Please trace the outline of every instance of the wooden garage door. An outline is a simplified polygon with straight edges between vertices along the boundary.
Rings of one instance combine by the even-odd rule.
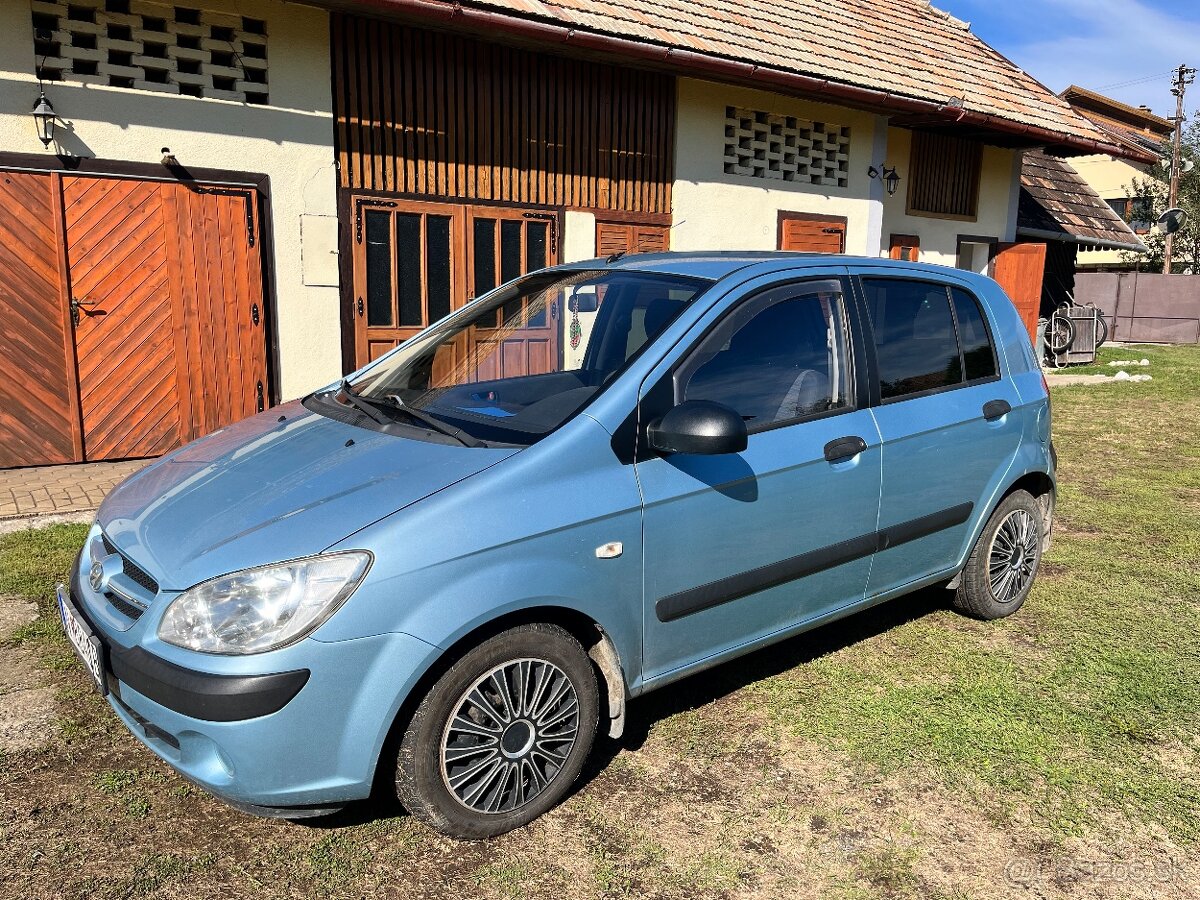
[[[827,253],[845,253],[846,218],[842,217],[825,216],[786,212],[780,212],[778,248],[785,251],[793,251]]]
[[[18,428],[0,418],[0,466],[154,456],[263,408],[266,400],[266,351],[261,261],[259,254],[257,198],[253,191],[97,176],[22,175],[40,190],[48,212],[39,219],[32,199],[20,203],[0,194],[0,218],[58,223],[54,241],[42,241],[41,275],[54,274],[53,290],[45,283],[38,289],[54,303],[41,313],[43,345],[25,349],[44,369],[63,372],[58,394],[47,407],[59,421],[54,447],[31,447]],[[0,267],[0,297],[25,296],[20,271]],[[21,327],[32,332],[35,312],[26,301]],[[21,339],[4,329],[4,354]],[[52,323],[59,322],[55,345]]]

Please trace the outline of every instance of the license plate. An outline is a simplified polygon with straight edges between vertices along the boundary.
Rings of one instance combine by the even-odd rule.
[[[108,694],[103,663],[104,654],[103,645],[75,610],[67,592],[63,585],[57,588],[57,598],[63,629],[69,641],[90,675],[97,690],[103,695]]]

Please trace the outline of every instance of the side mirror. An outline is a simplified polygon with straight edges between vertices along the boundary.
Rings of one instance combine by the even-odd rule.
[[[740,415],[731,408],[715,402],[698,400],[681,403],[648,426],[647,436],[650,447],[662,453],[676,453],[712,455],[736,453],[746,450],[748,438],[745,422]]]

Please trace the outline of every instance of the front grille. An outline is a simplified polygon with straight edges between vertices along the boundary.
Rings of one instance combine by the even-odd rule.
[[[124,574],[132,581],[146,590],[152,595],[156,595],[159,590],[159,586],[155,579],[134,563],[117,548],[102,531],[101,538],[106,553],[120,555],[122,560]]]
[[[105,593],[105,597],[112,606],[119,612],[127,618],[135,620],[139,618],[145,610],[128,602],[114,592],[110,591]]]

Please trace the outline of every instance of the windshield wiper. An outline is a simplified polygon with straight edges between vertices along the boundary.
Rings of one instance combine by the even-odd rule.
[[[355,393],[346,379],[341,382],[339,389],[333,395],[334,402],[341,404],[343,401],[366,415],[378,424],[382,426],[389,424],[388,418],[381,413],[376,403]]]
[[[486,447],[486,443],[467,434],[459,429],[454,427],[423,411],[409,406],[398,394],[388,394],[387,399],[394,407],[437,432],[455,439],[464,446],[473,448]]]

